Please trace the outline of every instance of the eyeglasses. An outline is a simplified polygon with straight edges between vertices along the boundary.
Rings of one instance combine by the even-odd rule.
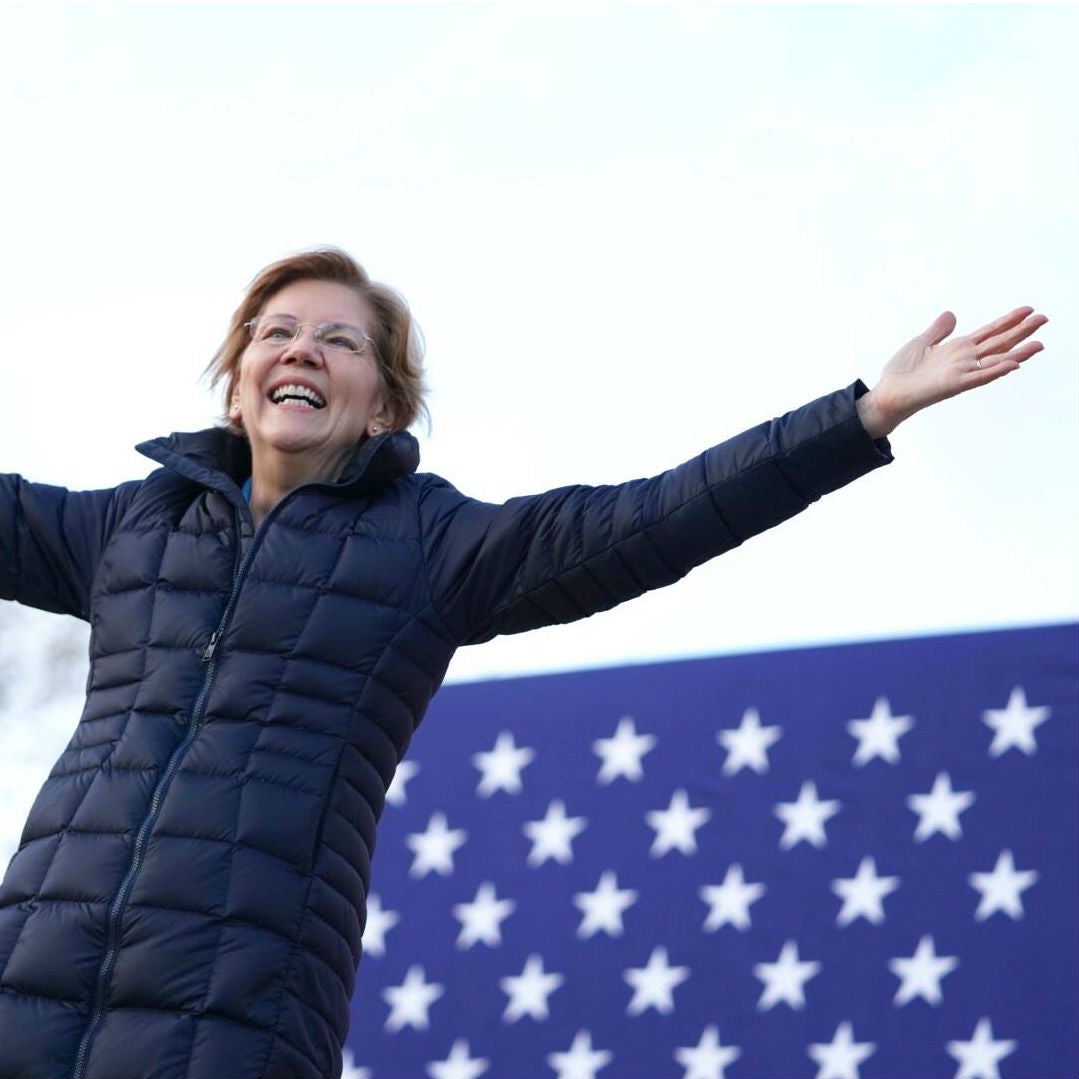
[[[316,342],[328,350],[361,356],[373,342],[370,336],[361,328],[344,323],[330,322],[317,325],[301,322],[289,316],[281,315],[263,315],[244,324],[254,342],[271,345],[288,345],[298,340],[304,328],[309,326],[313,329]]]

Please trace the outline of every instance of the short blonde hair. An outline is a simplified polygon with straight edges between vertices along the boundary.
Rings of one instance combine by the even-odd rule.
[[[292,283],[304,280],[329,281],[351,286],[369,304],[375,315],[375,324],[370,329],[392,429],[403,430],[429,415],[425,401],[422,336],[403,297],[392,288],[371,280],[364,268],[344,251],[333,247],[320,247],[286,257],[266,267],[255,277],[231,320],[227,336],[207,367],[212,388],[224,382],[224,409],[229,428],[239,435],[243,433],[241,426],[228,420],[228,410],[239,376],[241,358],[251,339],[245,324],[259,315],[273,296]]]

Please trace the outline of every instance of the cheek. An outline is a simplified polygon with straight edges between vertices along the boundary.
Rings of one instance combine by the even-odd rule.
[[[350,404],[350,409],[359,409],[363,411],[371,411],[376,409],[384,398],[384,389],[380,375],[376,372],[366,371],[351,379],[345,390]]]
[[[250,393],[253,385],[257,382],[256,363],[248,360],[246,353],[240,363],[233,393],[234,397],[242,398]]]

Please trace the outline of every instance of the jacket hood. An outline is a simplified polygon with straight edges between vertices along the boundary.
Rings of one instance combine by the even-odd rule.
[[[167,436],[142,442],[135,447],[138,452],[196,482],[220,491],[238,505],[244,501],[239,489],[252,471],[250,446],[246,438],[236,435],[221,426],[196,432],[176,432]],[[352,496],[368,495],[377,492],[401,477],[415,472],[419,463],[419,446],[414,436],[407,432],[387,432],[358,444],[338,481],[312,485],[318,488]]]

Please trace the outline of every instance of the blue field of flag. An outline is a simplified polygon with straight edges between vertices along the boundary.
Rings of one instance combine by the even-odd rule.
[[[822,647],[448,686],[438,695],[390,792],[376,853],[365,952],[354,1001],[344,1076],[374,1079],[948,1079],[1062,1079],[1079,1074],[1079,626],[1067,625]]]

